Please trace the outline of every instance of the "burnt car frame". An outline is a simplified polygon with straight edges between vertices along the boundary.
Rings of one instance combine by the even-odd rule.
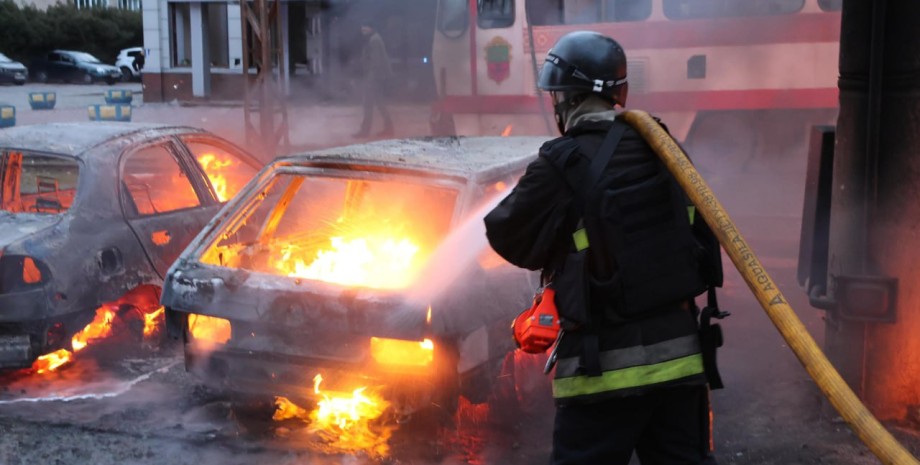
[[[486,401],[495,389],[499,372],[507,367],[514,344],[509,330],[512,319],[529,304],[539,280],[535,273],[513,267],[493,253],[485,241],[482,217],[534,158],[541,141],[534,138],[493,138],[382,141],[281,158],[270,164],[215,217],[169,270],[162,297],[169,334],[184,339],[187,370],[240,402],[263,401],[279,396],[315,402],[311,379],[320,373],[326,386],[346,392],[364,384],[380,388],[398,415],[410,415],[430,407],[452,413],[461,394],[472,402]],[[372,285],[355,277],[361,273],[351,269],[334,279],[282,266],[294,245],[324,243],[304,255],[311,270],[337,243],[329,231],[346,237],[362,221],[371,228],[353,236],[370,238],[384,229],[397,230],[421,245],[418,271],[398,286]],[[384,262],[380,278],[404,279]]]
[[[157,305],[162,282],[169,265],[220,208],[222,199],[210,179],[214,171],[206,171],[195,158],[225,156],[245,165],[233,189],[241,188],[263,165],[229,142],[200,129],[133,123],[98,123],[88,122],[14,127],[0,132],[0,337],[0,369],[27,367],[41,355],[61,348],[71,350],[71,337],[93,319],[96,308],[132,293],[146,293],[145,300]]]

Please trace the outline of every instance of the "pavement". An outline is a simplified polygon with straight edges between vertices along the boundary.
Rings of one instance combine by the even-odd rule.
[[[263,154],[246,140],[242,101],[214,102],[209,104],[169,102],[163,103],[144,103],[141,83],[119,83],[111,86],[105,85],[40,84],[30,83],[23,86],[0,85],[0,103],[10,104],[16,107],[17,125],[24,125],[54,122],[88,121],[87,106],[95,104],[104,104],[105,91],[121,89],[133,91],[134,97],[132,104],[132,121],[184,125],[203,128],[250,150],[265,162],[280,154]],[[370,138],[351,137],[359,128],[364,112],[359,102],[353,101],[340,104],[312,100],[301,97],[294,97],[287,103],[290,146],[289,152],[294,153],[314,149],[365,142],[375,139],[373,134],[382,129],[379,115],[375,113],[375,121]],[[391,137],[421,137],[429,135],[429,106],[423,103],[397,103],[389,106],[396,132]],[[31,110],[28,101],[29,92],[55,92],[57,102],[53,110]],[[258,119],[252,121],[258,127]]]

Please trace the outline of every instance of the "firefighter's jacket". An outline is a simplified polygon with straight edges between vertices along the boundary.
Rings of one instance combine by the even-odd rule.
[[[614,322],[595,314],[591,326],[567,331],[559,343],[552,391],[558,405],[595,401],[610,397],[638,394],[657,387],[682,384],[706,384],[699,341],[697,321],[686,304],[676,304],[633,319]],[[572,234],[577,228],[579,218],[573,205],[574,194],[567,185],[563,172],[552,163],[554,154],[546,151],[555,144],[550,140],[541,151],[541,156],[530,164],[515,188],[485,219],[487,236],[493,249],[512,264],[532,270],[552,270],[559,257],[573,249]],[[577,163],[589,163],[600,147],[611,124],[610,120],[600,121],[585,118],[575,126],[569,129],[563,137],[575,138],[580,147],[579,156],[570,157],[568,166],[578,170]],[[656,156],[636,132],[629,127],[613,155],[645,153],[650,157]],[[585,338],[588,333],[597,335],[600,372],[589,376],[584,364]]]

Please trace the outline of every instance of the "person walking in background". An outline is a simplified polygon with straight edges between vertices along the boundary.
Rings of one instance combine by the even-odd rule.
[[[383,120],[383,129],[375,136],[380,137],[392,136],[394,132],[392,121],[384,100],[387,90],[387,84],[393,78],[393,73],[385,44],[382,38],[369,21],[364,21],[361,26],[361,33],[365,40],[361,56],[363,103],[363,119],[359,130],[353,137],[367,137],[370,133],[373,121],[373,111],[375,106],[379,111]]]

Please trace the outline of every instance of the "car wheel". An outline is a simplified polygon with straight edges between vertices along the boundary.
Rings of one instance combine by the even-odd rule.
[[[40,83],[46,83],[48,80],[48,74],[44,71],[38,71],[35,76],[35,80]]]
[[[121,67],[120,69],[122,74],[121,75],[121,80],[124,82],[129,82],[131,81],[133,77],[133,73],[131,71],[128,67]]]
[[[91,75],[89,73],[85,73],[82,79],[83,84],[91,84],[93,83],[93,79]]]

